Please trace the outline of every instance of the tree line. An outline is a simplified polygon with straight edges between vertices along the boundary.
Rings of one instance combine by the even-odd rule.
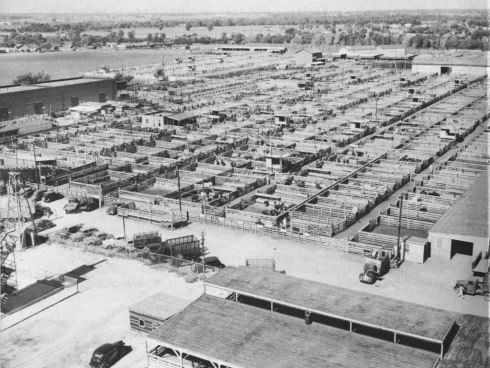
[[[417,48],[452,49],[451,48],[489,50],[490,31],[488,29],[489,22],[485,11],[477,10],[459,11],[383,11],[339,13],[284,13],[234,17],[213,17],[205,19],[193,19],[191,14],[184,24],[187,33],[168,40],[175,44],[204,43],[235,43],[296,44],[317,46],[334,45],[379,45],[402,44],[408,47]],[[110,42],[118,43],[146,41],[160,43],[167,41],[167,37],[161,30],[165,27],[182,26],[182,20],[167,20],[155,16],[147,20],[64,23],[37,23],[23,24],[12,30],[10,34],[4,38],[3,45],[34,44],[47,49],[54,48],[68,41],[72,47],[98,47]],[[251,26],[272,25],[279,26],[277,31],[246,36],[242,32],[222,33],[219,37],[191,32],[196,27],[206,27],[209,31],[221,26]],[[145,37],[136,37],[134,28],[151,28],[156,30]],[[103,30],[108,32],[104,35],[90,35],[89,30]],[[43,36],[42,33],[56,32],[54,36]]]

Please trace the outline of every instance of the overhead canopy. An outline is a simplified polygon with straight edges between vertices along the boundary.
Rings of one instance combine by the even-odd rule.
[[[346,320],[371,326],[436,342],[442,342],[452,327],[456,318],[455,314],[437,309],[361,292],[276,273],[251,271],[233,267],[227,267],[208,279],[205,284],[265,300],[271,301],[301,309],[317,312]]]
[[[291,368],[295,367],[310,368],[373,368],[386,367],[409,368],[432,368],[437,360],[436,354],[352,333],[336,328],[317,324],[307,325],[300,319],[203,294],[199,299],[192,303],[186,309],[172,317],[148,335],[148,343],[161,345],[232,368]]]

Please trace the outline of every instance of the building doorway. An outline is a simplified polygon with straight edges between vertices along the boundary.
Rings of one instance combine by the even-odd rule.
[[[471,256],[473,255],[473,243],[459,240],[452,239],[451,242],[451,257],[452,259],[455,254],[461,254]]]
[[[452,70],[452,68],[450,67],[445,67],[441,66],[440,71],[441,76],[443,74],[450,74]]]

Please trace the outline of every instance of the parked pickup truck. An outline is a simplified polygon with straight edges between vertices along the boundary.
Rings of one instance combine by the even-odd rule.
[[[471,277],[466,280],[458,280],[453,288],[457,291],[460,292],[464,295],[488,295],[490,291],[489,289],[488,276],[481,280],[476,277]]]
[[[76,213],[79,211],[80,205],[79,200],[75,198],[70,198],[68,202],[64,207],[65,213],[67,214]]]

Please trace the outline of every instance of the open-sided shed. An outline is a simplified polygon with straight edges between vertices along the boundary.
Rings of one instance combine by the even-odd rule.
[[[208,293],[216,291],[224,292],[227,297],[242,303],[254,305],[284,314],[300,317],[304,317],[306,312],[310,312],[314,321],[343,328],[350,331],[388,340],[396,344],[421,347],[425,349],[438,352],[442,358],[449,345],[455,328],[455,314],[449,312],[361,292],[275,273],[257,272],[232,267],[228,267],[206,281],[205,286]]]
[[[201,297],[149,334],[147,339],[149,368],[164,367],[171,367],[175,368],[195,366],[200,363],[216,368],[290,368],[294,367],[311,368],[372,368],[387,367],[410,368],[433,368],[438,358],[437,354],[372,338],[329,326],[317,324],[305,325],[304,320],[207,295]]]

